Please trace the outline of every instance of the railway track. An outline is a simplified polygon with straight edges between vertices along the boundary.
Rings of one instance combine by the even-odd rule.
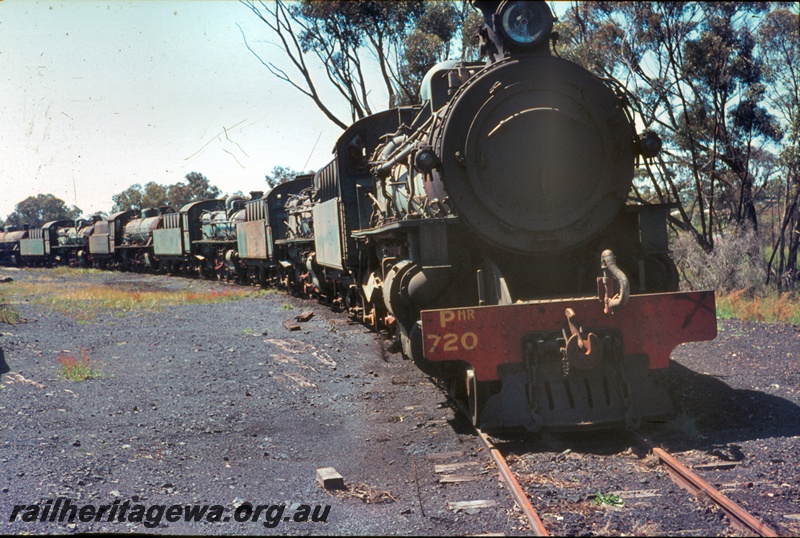
[[[730,525],[746,535],[769,537],[778,536],[775,531],[759,521],[740,506],[733,502],[666,451],[654,445],[652,441],[638,434],[632,434],[641,447],[665,469],[673,482],[691,494],[701,503],[708,501],[725,514]],[[501,477],[515,501],[528,520],[532,533],[537,536],[549,536],[548,526],[555,534],[565,534],[564,529],[545,525],[530,499],[530,495],[522,485],[506,458],[490,436],[476,427],[476,433],[486,447],[496,464]],[[647,524],[643,522],[639,529],[632,529],[635,534],[646,534]],[[654,528],[654,534],[669,534],[669,530],[663,528],[659,530]],[[621,501],[626,497],[625,490],[614,496]],[[692,529],[702,533],[710,529]],[[519,455],[515,453],[515,459],[520,460]],[[630,492],[635,495],[640,492]]]
[[[705,481],[664,450],[657,447],[652,447],[652,452],[662,463],[667,469],[673,481],[686,490],[696,496],[705,495],[727,514],[733,526],[746,533],[764,537],[774,537],[778,534],[762,523]]]

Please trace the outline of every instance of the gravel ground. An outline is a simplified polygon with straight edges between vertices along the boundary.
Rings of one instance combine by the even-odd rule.
[[[27,322],[0,326],[0,432],[0,530],[9,533],[128,532],[187,534],[526,534],[529,529],[496,474],[487,454],[446,402],[442,392],[398,354],[388,353],[376,335],[319,305],[274,292],[230,303],[182,306],[118,316],[109,311],[86,323],[24,301],[15,305]],[[679,412],[671,422],[645,425],[643,432],[782,535],[800,535],[800,345],[800,327],[722,320],[716,341],[682,346],[673,354],[676,364],[658,381],[669,388]],[[677,488],[625,431],[602,434],[545,434],[533,440],[511,440],[502,445],[544,522],[554,535],[739,535],[722,514]],[[76,504],[222,505],[229,522],[160,522],[155,528],[144,521],[40,522],[8,521],[13,506],[45,502],[64,497]],[[265,512],[257,522],[236,523],[231,516],[244,502],[268,506],[286,505],[283,517],[304,510],[298,505],[331,506],[326,522],[281,522],[267,529]],[[98,273],[80,277],[137,288],[220,289],[225,285],[194,280],[122,273]],[[57,356],[66,350],[76,354],[84,347],[103,373],[100,378],[77,383],[59,378]],[[315,471],[332,466],[343,476],[349,490],[329,493],[316,483]],[[44,271],[0,269],[0,276],[21,280],[43,278]],[[316,314],[297,331],[287,331],[282,322],[310,309]],[[594,505],[595,493],[618,494],[626,506]],[[481,500],[494,507],[453,509],[448,503]],[[74,277],[61,277],[67,287]]]
[[[131,532],[182,534],[380,534],[457,535],[484,533],[522,534],[527,526],[491,467],[490,458],[448,405],[440,390],[398,354],[386,353],[376,335],[317,304],[274,293],[227,303],[169,307],[160,312],[136,312],[121,317],[109,311],[86,323],[22,300],[16,307],[27,322],[0,326],[0,414],[0,533]],[[66,498],[74,504],[113,505],[129,502],[131,516],[135,505],[222,505],[229,522],[167,522],[165,515],[155,527],[156,514],[133,521],[52,522],[9,520],[13,507]],[[109,272],[80,277],[135,289],[167,288],[220,289],[226,285],[189,279]],[[238,523],[232,515],[245,501],[255,506],[286,506],[283,518],[302,513],[302,506],[331,505],[326,522],[281,521],[271,529],[263,524],[280,513],[264,510],[257,522]],[[59,378],[57,358],[65,350],[77,355],[85,347],[103,376],[78,383]],[[331,493],[317,485],[316,469],[334,466],[350,489]],[[0,276],[23,280],[47,277],[46,271],[0,269]],[[309,309],[316,314],[298,331],[289,331],[281,323]],[[491,500],[489,508],[450,509],[448,502]],[[467,475],[469,482],[441,483],[444,475]],[[461,463],[444,473],[435,473],[436,465]],[[75,277],[61,277],[68,287]]]

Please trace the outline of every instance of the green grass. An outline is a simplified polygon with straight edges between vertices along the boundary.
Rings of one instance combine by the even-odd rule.
[[[283,303],[280,308],[280,309],[286,311],[295,309],[294,308],[291,304],[287,303]]]
[[[56,361],[60,364],[59,374],[62,378],[76,382],[81,382],[90,379],[95,379],[103,376],[100,371],[95,365],[94,362],[90,359],[88,349],[82,348],[80,352],[80,358],[76,357],[72,354],[68,352],[62,352]]]
[[[762,257],[765,263],[768,263],[774,252],[775,256],[773,260],[773,268],[777,268],[780,254],[780,251],[776,252],[776,249],[770,244],[762,246]],[[789,258],[789,247],[785,245],[784,250],[784,258],[787,259]]]

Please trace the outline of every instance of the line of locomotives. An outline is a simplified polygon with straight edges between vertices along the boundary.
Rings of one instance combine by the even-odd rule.
[[[678,274],[667,250],[667,205],[626,204],[637,162],[657,155],[662,143],[652,132],[637,133],[621,87],[551,53],[553,17],[545,2],[474,1],[486,21],[479,33],[486,62],[446,61],[434,67],[422,81],[422,104],[386,110],[357,121],[336,141],[333,160],[315,174],[299,176],[263,194],[193,202],[176,211],[164,208],[120,212],[93,222],[50,222],[40,229],[4,232],[0,255],[25,263],[82,263],[100,267],[180,273],[280,286],[336,304],[377,329],[390,328],[407,356],[424,372],[445,382],[475,424],[485,428],[570,429],[624,424],[635,427],[643,419],[670,411],[670,400],[650,374],[669,365],[671,352],[679,343],[712,339],[717,335],[714,292],[678,292]]]

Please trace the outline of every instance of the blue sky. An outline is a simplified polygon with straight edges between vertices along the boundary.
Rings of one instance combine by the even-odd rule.
[[[325,118],[310,101],[284,83],[274,78],[243,45],[242,30],[259,53],[281,62],[284,54],[272,42],[265,25],[237,1],[199,0],[165,1],[74,0],[66,1],[0,0],[0,143],[0,217],[5,218],[23,198],[48,192],[87,212],[111,210],[113,195],[136,183],[176,183],[192,170],[202,173],[224,192],[265,190],[264,177],[275,165],[318,169],[330,160],[332,147],[341,130]]]

